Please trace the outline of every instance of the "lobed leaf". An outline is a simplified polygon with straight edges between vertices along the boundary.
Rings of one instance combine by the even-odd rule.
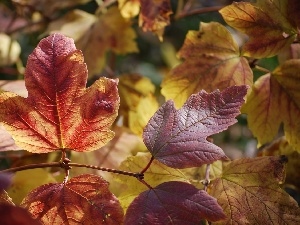
[[[249,39],[243,47],[242,54],[249,57],[260,58],[270,57],[276,55],[278,52],[287,47],[294,41],[297,35],[297,30],[294,22],[294,18],[290,17],[299,17],[294,13],[290,14],[291,8],[293,12],[298,11],[294,9],[296,5],[299,12],[300,6],[296,1],[283,0],[258,0],[257,3],[239,2],[234,2],[230,5],[220,10],[221,13],[226,23],[238,30],[245,33],[249,36]]]
[[[135,224],[158,225],[178,225],[182,224],[189,225],[199,224],[202,219],[206,219],[210,221],[218,221],[226,218],[221,208],[215,199],[202,190],[199,190],[192,185],[187,183],[175,181],[163,183],[154,188],[141,193],[132,203],[129,207],[126,214],[124,224],[127,225]]]
[[[185,61],[173,69],[171,71],[164,79],[162,83],[162,94],[168,99],[174,99],[175,105],[181,107],[182,105],[190,95],[198,92],[203,89],[209,92],[211,92],[216,89],[224,90],[227,87],[235,85],[252,85],[253,73],[246,59],[246,58],[240,56],[239,47],[228,30],[222,25],[215,22],[209,23],[201,23],[199,31],[189,31],[182,47],[178,53],[179,57],[184,59]]]
[[[7,131],[11,133],[17,145],[22,148],[28,151],[38,153],[44,153],[66,148],[78,151],[91,151],[99,148],[105,144],[113,137],[113,133],[109,128],[116,117],[119,104],[119,98],[117,88],[117,81],[105,78],[101,78],[95,82],[92,86],[86,89],[87,70],[83,60],[83,56],[80,50],[76,50],[73,40],[60,34],[54,34],[40,41],[37,47],[29,57],[25,73],[25,81],[28,92],[28,97],[24,98],[9,92],[0,93],[0,120]]]
[[[222,149],[206,140],[208,136],[215,134],[224,130],[236,122],[235,118],[239,113],[239,109],[243,103],[247,90],[247,86],[232,86],[221,92],[217,90],[209,94],[203,90],[197,94],[192,95],[180,109],[176,111],[173,101],[169,100],[163,105],[159,109],[150,120],[144,130],[143,136],[144,142],[148,149],[154,157],[154,158],[168,166],[176,168],[198,167],[204,164],[208,164],[220,159],[228,159]]]
[[[300,59],[293,59],[288,60],[272,72],[271,74],[267,74],[261,77],[256,81],[252,90],[247,99],[246,104],[242,107],[242,112],[248,114],[248,123],[250,128],[254,135],[258,139],[259,145],[272,141],[279,129],[280,124],[283,123],[286,137],[288,141],[296,150],[300,150],[299,138],[300,132],[299,122],[300,108],[300,94],[298,86],[300,85],[300,76],[299,72],[300,66]]]
[[[297,203],[290,195],[280,188],[279,184],[283,181],[285,176],[284,169],[284,165],[287,161],[287,158],[283,156],[279,157],[260,157],[252,159],[245,158],[233,161],[223,168],[223,173],[221,177],[213,181],[210,188],[209,193],[213,196],[218,199],[218,202],[222,207],[227,217],[226,221],[218,222],[213,224],[279,224],[298,224],[300,221],[300,209]]]
[[[90,224],[121,224],[123,220],[123,211],[116,197],[108,190],[108,182],[96,175],[85,174],[73,178],[65,183],[52,183],[41,186],[31,191],[21,204],[24,207],[30,212],[33,218],[40,219],[43,224],[81,224],[85,225]]]

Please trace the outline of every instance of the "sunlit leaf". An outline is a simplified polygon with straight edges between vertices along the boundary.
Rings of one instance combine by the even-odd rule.
[[[1,107],[0,110],[0,119],[7,131],[11,133],[17,145],[22,148],[28,151],[38,153],[44,153],[66,148],[78,151],[91,151],[97,149],[105,144],[113,137],[113,133],[109,128],[116,117],[119,104],[119,98],[117,90],[117,81],[105,78],[101,78],[95,82],[92,86],[87,89],[85,88],[87,76],[87,71],[81,51],[76,50],[73,40],[62,35],[58,34],[54,34],[41,41],[34,51],[29,57],[25,73],[25,81],[28,92],[28,97],[24,98],[10,92],[1,93],[0,98]]]
[[[36,169],[20,171],[15,173],[14,177],[13,177],[11,186],[7,189],[8,195],[12,198],[14,203],[18,204],[22,203],[21,202],[28,193],[33,189],[38,187],[38,186],[52,182],[56,182],[56,181],[52,175],[44,169],[40,168],[36,168]]]
[[[41,225],[41,223],[37,220],[33,219],[30,215],[25,209],[11,205],[7,204],[0,204],[0,221],[2,225],[29,225],[27,224],[34,225]]]
[[[228,159],[221,148],[206,140],[208,136],[221,132],[236,122],[235,117],[240,113],[239,109],[243,103],[247,90],[247,86],[232,86],[221,92],[217,90],[209,94],[205,91],[201,91],[197,94],[193,94],[179,110],[175,109],[173,101],[169,100],[163,105],[159,109],[150,120],[145,129],[143,135],[144,142],[148,149],[155,158],[166,165],[176,168],[198,167],[204,164],[208,164],[220,159]]]
[[[12,200],[7,193],[7,192],[2,189],[0,189],[0,205],[4,203],[6,204],[13,205],[15,204],[13,203]]]
[[[100,73],[104,66],[106,62],[105,54],[110,50],[116,54],[126,54],[136,52],[138,52],[137,43],[133,40],[136,38],[136,34],[131,26],[131,22],[125,19],[121,16],[120,12],[117,7],[110,7],[108,11],[100,16],[84,35],[76,42],[76,46],[83,51],[88,68],[90,74]]]
[[[300,221],[300,209],[296,201],[284,191],[280,188],[279,184],[283,181],[285,176],[284,169],[284,165],[287,161],[286,157],[260,157],[252,159],[247,159],[247,158],[236,160],[224,167],[222,176],[212,182],[209,193],[213,196],[218,199],[218,202],[222,207],[227,217],[226,221],[219,222],[213,224],[291,224],[298,224]]]
[[[29,194],[23,201],[21,205],[27,209],[32,214],[33,218],[37,218],[41,220],[43,224],[84,224],[121,224],[123,220],[123,211],[117,199],[108,189],[108,182],[98,176],[85,174],[80,176],[72,178],[71,180],[66,183],[54,183],[43,185],[32,191]]]
[[[225,219],[225,215],[215,199],[202,190],[199,190],[190,184],[176,181],[163,183],[154,188],[141,193],[132,203],[129,207],[126,214],[124,225],[139,224],[152,224],[161,225],[170,224],[177,225],[181,224],[190,225],[199,224],[202,219],[206,219],[210,221],[216,221]]]
[[[118,0],[118,6],[123,17],[126,18],[132,18],[138,15],[140,10],[140,0]]]
[[[150,79],[137,74],[125,74],[120,77],[119,87],[118,85],[121,101],[120,109],[120,113],[123,117],[123,125],[127,126],[135,133],[141,135],[145,126],[151,117],[155,112],[158,108],[158,103],[154,95],[155,87],[150,80]]]
[[[168,167],[156,160],[154,160],[149,168],[144,175],[144,180],[150,185],[154,187],[164,182],[173,181],[177,181],[188,182],[188,178],[179,170]],[[125,185],[123,192],[119,197],[122,207],[126,210],[133,199],[143,191],[144,191],[148,188],[136,179],[137,178],[119,175],[115,177],[119,180],[118,181]],[[121,163],[119,169],[127,171],[136,172],[140,172],[143,170],[150,160],[151,156],[149,153],[139,153],[135,156],[127,157],[127,159]]]
[[[196,93],[203,89],[209,92],[211,92],[216,89],[223,90],[229,86],[238,85],[252,85],[252,81],[253,77],[252,72],[246,58],[240,56],[239,47],[228,30],[222,25],[215,22],[209,23],[201,23],[199,31],[189,31],[187,35],[183,46],[178,53],[179,57],[185,60],[184,62],[173,69],[171,71],[165,78],[162,83],[162,94],[168,99],[173,99],[177,107],[181,106],[191,94]]]
[[[289,46],[294,41],[297,34],[297,30],[295,25],[293,16],[299,16],[295,14],[290,14],[291,9],[295,12],[299,12],[300,6],[296,1],[282,0],[258,0],[257,3],[241,2],[235,2],[228,6],[220,10],[220,12],[227,23],[238,30],[245,33],[249,36],[249,41],[243,46],[242,55],[258,58],[270,57],[276,55],[281,50]],[[298,8],[295,10],[295,5]]]
[[[278,131],[280,124],[283,123],[284,127],[284,131],[288,142],[297,150],[300,151],[299,132],[300,128],[299,126],[300,106],[300,90],[299,92],[300,78],[299,70],[300,68],[300,59],[291,59],[282,64],[282,65],[273,71],[272,74],[267,74],[259,78],[255,83],[250,94],[247,98],[246,104],[242,107],[242,112],[248,114],[248,124],[255,137],[257,137],[259,144],[264,144],[273,140]]]
[[[16,40],[11,39],[11,37],[4,33],[0,33],[0,66],[5,66],[10,65],[16,63],[16,62],[19,57],[21,52],[21,48],[19,44]]]

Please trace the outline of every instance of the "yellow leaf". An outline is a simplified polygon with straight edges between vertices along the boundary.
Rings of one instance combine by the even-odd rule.
[[[189,182],[185,175],[180,170],[171,168],[160,163],[156,160],[154,160],[149,168],[145,173],[144,179],[150,186],[154,187],[164,182],[171,181],[178,181]],[[146,186],[133,177],[123,176],[117,176],[118,180],[123,184],[127,185],[127,188],[124,188],[124,191],[119,197],[120,202],[125,211],[129,205],[134,198],[143,191],[148,189]],[[132,156],[127,158],[126,160],[122,162],[119,169],[127,171],[136,172],[141,172],[145,167],[150,160],[151,156],[150,153],[139,153],[135,156]]]
[[[0,66],[7,66],[15,63],[19,57],[19,56],[21,52],[21,48],[18,42],[14,40],[13,40],[7,35],[3,33],[0,33]]]
[[[209,92],[211,92],[216,89],[223,90],[229,86],[238,85],[252,85],[253,73],[247,61],[244,57],[240,57],[239,47],[227,29],[219,23],[212,22],[210,23],[200,23],[200,31],[189,31],[187,35],[183,46],[180,50],[178,54],[179,57],[185,59],[183,63],[174,68],[164,79],[162,83],[162,94],[168,99],[173,99],[176,104],[176,107],[181,107],[183,104],[191,94],[196,93],[203,89]]]
[[[291,225],[300,223],[300,208],[295,200],[279,187],[279,182],[282,182],[284,178],[284,165],[286,161],[285,157],[274,157],[260,157],[252,159],[242,159],[233,161],[223,168],[223,173],[221,177],[213,181],[209,190],[210,194],[217,199],[227,217],[225,221],[214,223],[215,224],[289,224]]]
[[[124,18],[132,18],[138,15],[138,14],[140,10],[140,0],[118,0],[118,5],[121,13]]]
[[[105,56],[106,52],[111,51],[117,54],[125,54],[129,53],[138,52],[137,43],[133,40],[136,38],[136,34],[131,26],[131,22],[125,19],[121,16],[120,12],[117,7],[110,7],[107,12],[99,16],[93,25],[89,29],[76,43],[77,48],[81,49],[85,57],[85,62],[87,63],[89,74],[90,75],[101,72],[106,62]]]
[[[299,89],[300,81],[300,59],[291,59],[284,63],[272,72],[272,74],[267,74],[261,77],[256,81],[251,93],[249,95],[245,104],[242,108],[242,112],[248,114],[248,124],[255,137],[257,137],[259,144],[264,144],[273,140],[278,131],[280,124],[283,123],[285,135],[287,140],[291,145],[294,148],[299,152],[300,150],[300,143],[299,139],[300,131],[300,93]]]
[[[20,204],[24,197],[33,189],[43,184],[46,184],[52,182],[57,182],[54,178],[50,173],[45,170],[41,168],[37,168],[35,169],[34,169],[22,171],[17,172],[13,178],[12,184],[7,191],[9,195],[13,200],[13,201],[16,205]]]
[[[120,77],[119,87],[120,97],[121,98],[120,113],[123,117],[124,125],[129,127],[135,134],[141,135],[145,126],[158,108],[158,102],[154,96],[155,86],[151,83],[150,79],[141,76],[137,74],[127,74]]]

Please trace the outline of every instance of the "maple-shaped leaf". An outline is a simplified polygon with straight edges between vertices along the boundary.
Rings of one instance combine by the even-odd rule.
[[[206,140],[208,136],[221,132],[236,122],[235,117],[240,113],[239,110],[244,101],[244,97],[247,92],[247,86],[232,86],[221,92],[217,90],[211,93],[208,93],[202,90],[197,94],[193,94],[179,110],[175,109],[174,103],[171,99],[159,108],[159,109],[150,120],[144,130],[143,136],[144,142],[148,149],[155,158],[166,165],[175,168],[180,168],[195,167],[211,163],[219,159],[228,159],[221,148]]]
[[[129,207],[126,214],[124,224],[127,225],[135,224],[158,225],[164,225],[168,224],[177,225],[183,224],[188,225],[200,224],[201,219],[206,219],[210,221],[216,221],[225,219],[225,215],[215,199],[202,190],[197,189],[192,185],[187,183],[175,181],[163,183],[154,188],[141,193],[132,203]]]
[[[8,132],[10,132],[18,146],[28,151],[38,153],[44,153],[66,148],[78,151],[89,151],[97,149],[105,144],[113,137],[113,133],[109,128],[116,117],[119,104],[119,99],[116,80],[101,78],[95,82],[92,86],[86,89],[87,69],[81,51],[76,49],[73,40],[60,34],[54,34],[40,41],[40,42],[28,59],[25,75],[25,81],[28,92],[28,97],[24,98],[10,92],[5,92],[0,94],[0,120]]]
[[[243,47],[242,53],[244,56],[248,56],[256,58],[261,58],[274,56],[281,50],[290,45],[295,39],[298,33],[296,24],[294,19],[298,18],[300,8],[300,4],[296,1],[284,0],[259,0],[255,3],[243,2],[235,2],[228,6],[220,10],[220,12],[225,20],[229,25],[242,32],[246,33],[249,37],[249,39]]]
[[[99,176],[88,174],[84,174],[71,179],[65,183],[52,183],[41,186],[31,191],[21,204],[24,207],[31,213],[33,217],[41,220],[43,224],[100,224],[121,224],[123,220],[123,211],[116,197],[108,189],[109,183]]]
[[[300,223],[300,209],[296,201],[288,194],[280,188],[279,183],[283,182],[285,176],[284,169],[284,165],[288,158],[281,156],[273,157],[261,157],[250,159],[246,158],[233,161],[223,168],[223,173],[221,177],[213,181],[209,189],[209,193],[213,196],[218,199],[218,202],[222,207],[227,217],[226,221],[218,222],[212,224],[279,224],[289,224],[291,225]]]
[[[164,79],[162,83],[162,94],[168,99],[173,99],[177,107],[180,107],[192,93],[196,93],[203,89],[210,92],[216,89],[223,90],[229,86],[238,85],[252,85],[253,76],[252,71],[246,59],[246,58],[240,56],[240,52],[239,47],[228,30],[222,25],[215,22],[209,23],[201,23],[199,31],[189,31],[182,47],[178,53],[179,57],[184,59],[185,61],[173,69],[171,71]]]
[[[242,108],[242,112],[248,114],[248,125],[254,135],[258,139],[259,145],[272,141],[278,132],[281,122],[284,126],[284,130],[287,140],[296,150],[300,151],[299,133],[300,127],[300,122],[299,118],[300,112],[300,94],[299,90],[300,80],[300,75],[298,71],[300,70],[300,59],[292,59],[287,61],[277,68],[270,74],[262,75],[255,83],[247,99],[246,103]]]

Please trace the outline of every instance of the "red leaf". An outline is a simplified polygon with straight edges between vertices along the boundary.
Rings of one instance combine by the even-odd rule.
[[[34,225],[41,225],[41,224],[38,220],[34,220],[26,210],[22,208],[7,204],[0,204],[0,221],[1,225],[29,225],[27,224]]]
[[[0,93],[0,119],[7,131],[11,133],[18,146],[26,150],[37,153],[44,153],[66,148],[78,151],[90,151],[98,149],[108,142],[113,137],[113,133],[109,128],[116,117],[119,104],[119,98],[117,88],[117,81],[111,79],[103,78],[96,81],[92,86],[87,89],[85,87],[87,79],[87,69],[81,51],[76,49],[73,40],[60,34],[54,34],[41,41],[29,57],[25,73],[25,82],[28,93],[28,97],[24,98],[9,92]]]
[[[176,225],[192,225],[199,224],[202,219],[206,219],[210,221],[217,221],[227,218],[218,204],[215,198],[212,197],[202,190],[199,190],[193,186],[187,183],[175,181],[171,182],[167,182],[159,185],[155,188],[148,190],[142,193],[132,202],[127,211],[124,224],[127,225],[137,224],[152,225],[165,225],[169,224]]]
[[[108,182],[98,176],[86,174],[73,178],[65,184],[61,183],[55,183],[43,185],[32,191],[28,195],[21,204],[23,206],[32,214],[33,218],[39,218],[43,224],[93,224],[108,224],[112,225],[117,224],[121,224],[123,220],[123,211],[116,197],[108,190]]]
[[[173,168],[183,168],[200,166],[203,164],[207,164],[217,160],[227,158],[221,148],[207,141],[206,138],[211,135],[215,134],[224,130],[236,122],[235,117],[240,113],[239,109],[243,103],[247,90],[247,86],[232,86],[221,92],[217,90],[209,94],[203,90],[197,94],[192,95],[179,110],[175,109],[173,101],[167,101],[154,115],[150,120],[144,130],[143,136],[144,142],[151,153],[157,160]]]

